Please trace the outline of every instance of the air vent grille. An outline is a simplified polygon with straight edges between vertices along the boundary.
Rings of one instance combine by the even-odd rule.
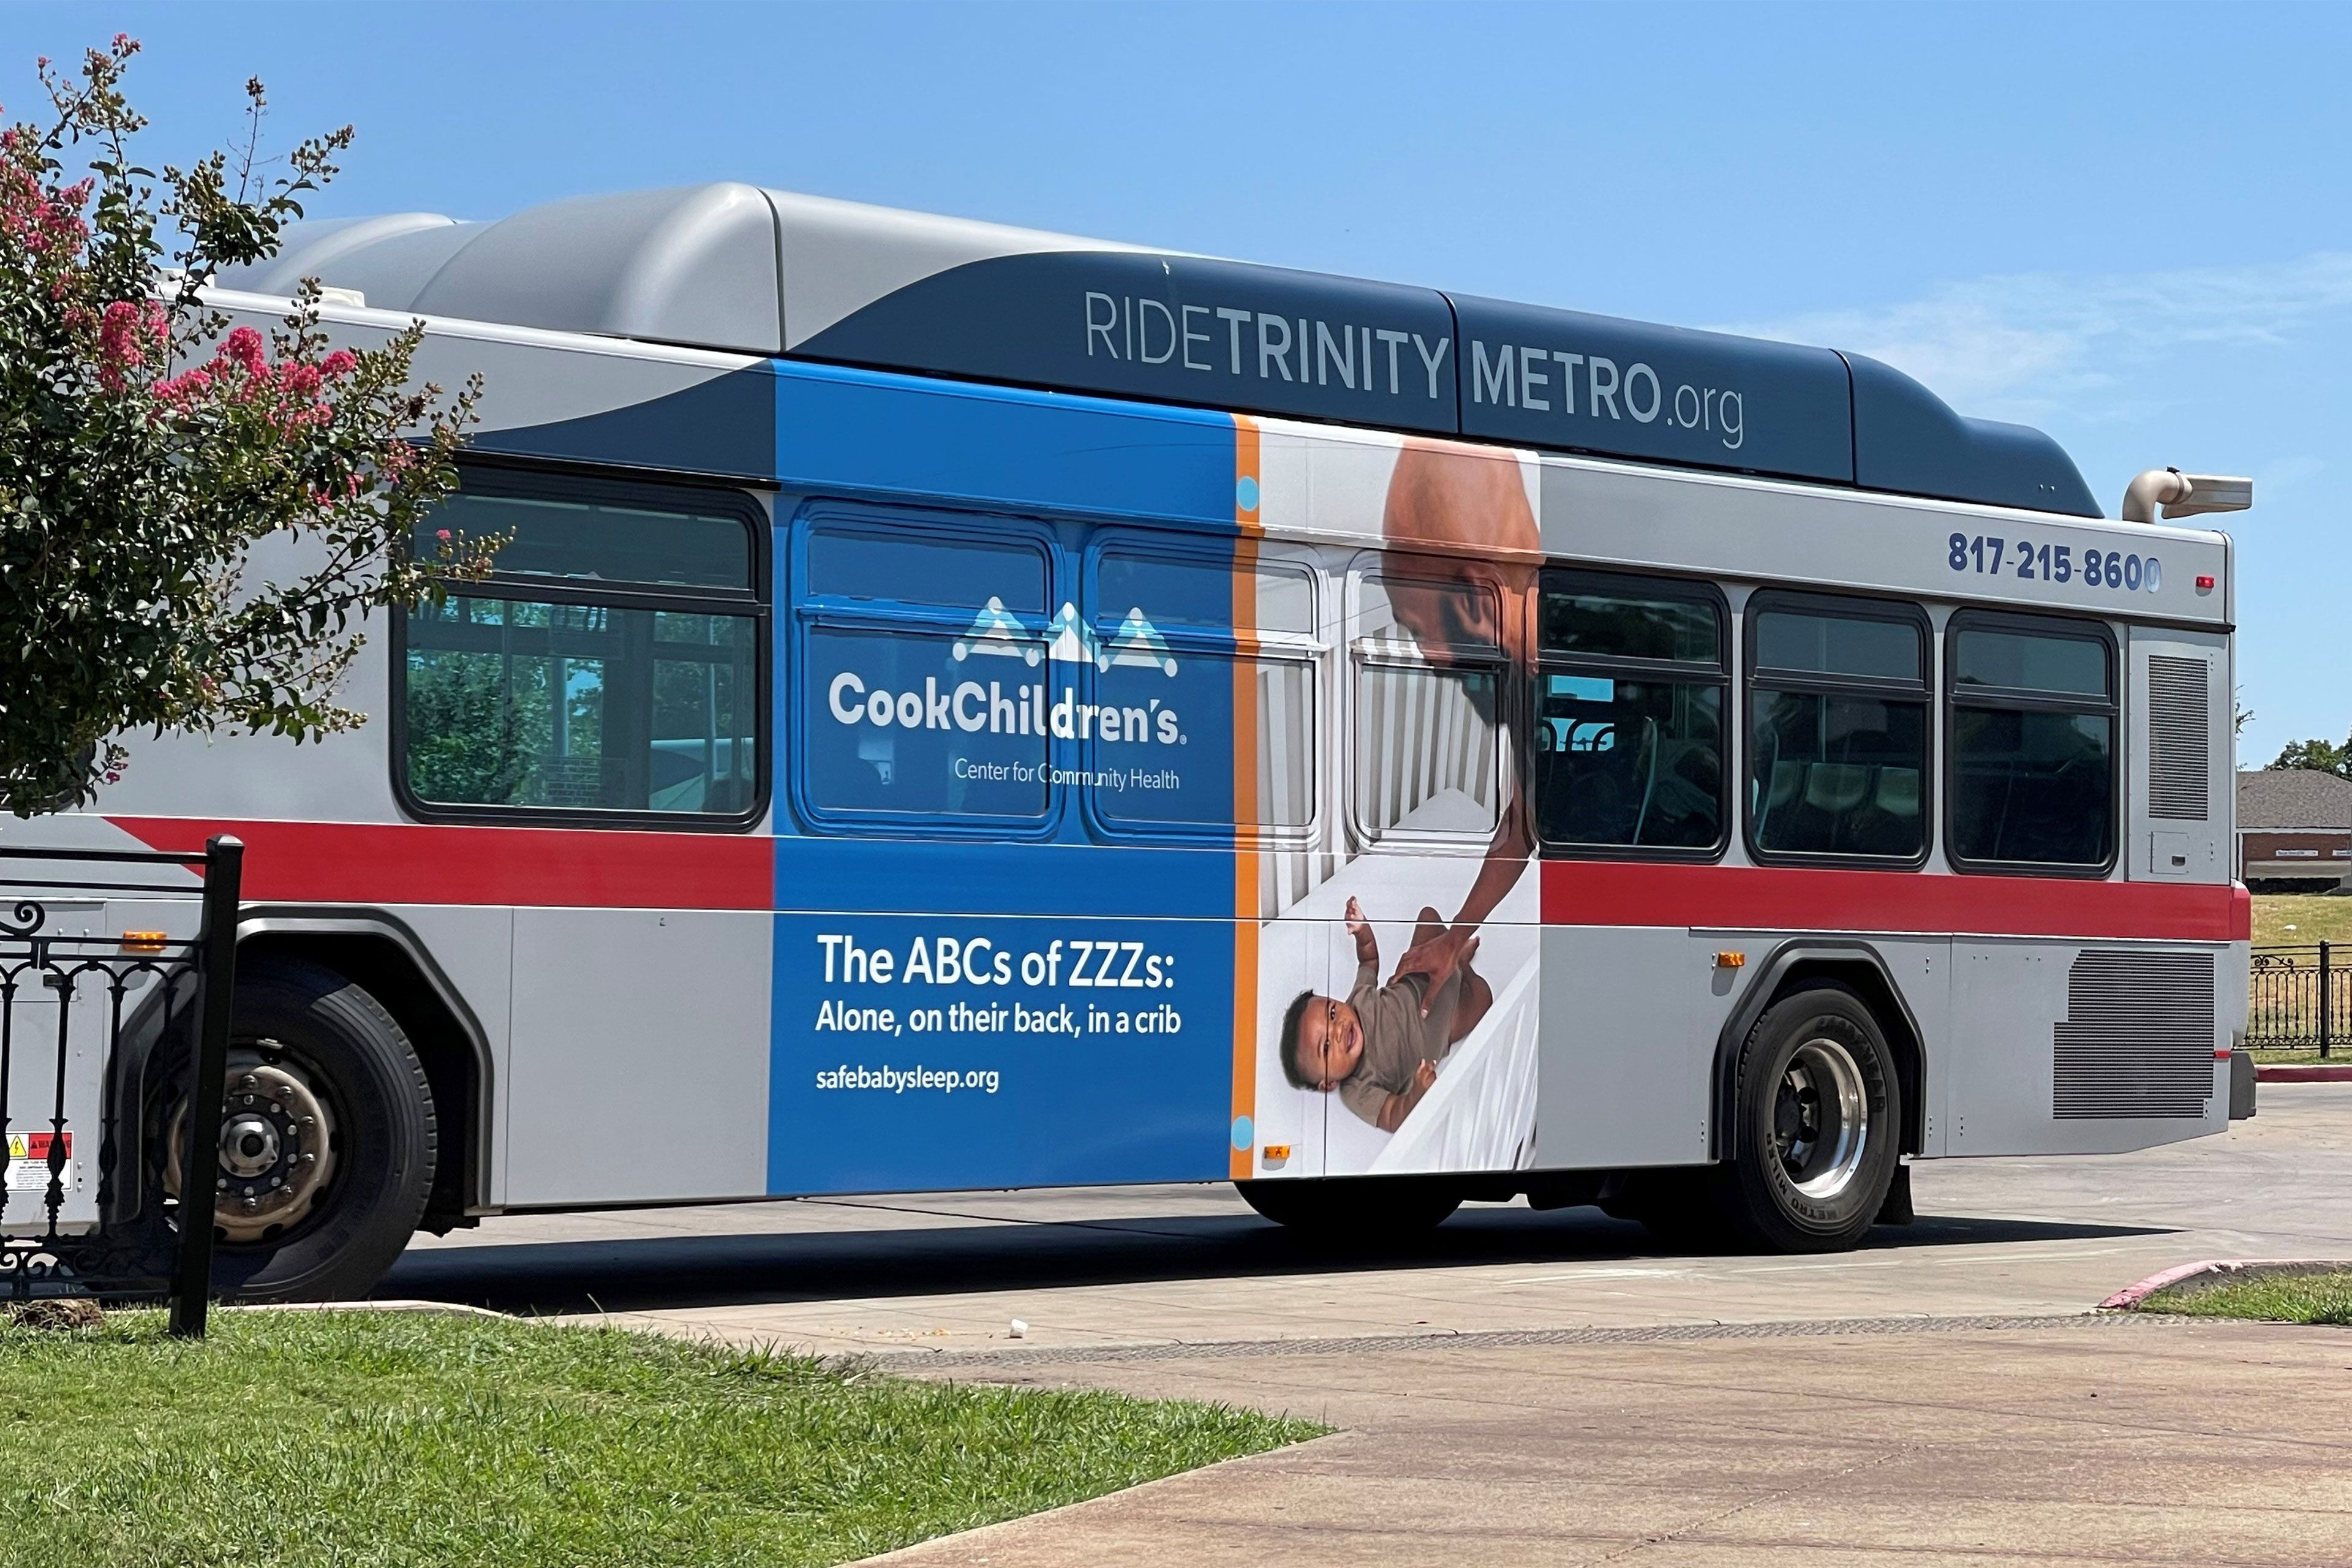
[[[2084,950],[2070,971],[2068,1016],[2053,1027],[2053,1117],[2057,1119],[2200,1118],[2215,1089],[2215,962],[2212,953]]]
[[[2201,822],[2209,820],[2210,738],[2210,721],[2209,665],[2204,659],[2151,654],[2148,669],[2149,814],[2153,818]]]

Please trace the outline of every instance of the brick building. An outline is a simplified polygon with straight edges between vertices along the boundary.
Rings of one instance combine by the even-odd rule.
[[[2335,889],[2352,878],[2352,780],[2308,769],[2269,769],[2237,774],[2237,862],[2239,878],[2254,887],[2292,882]]]

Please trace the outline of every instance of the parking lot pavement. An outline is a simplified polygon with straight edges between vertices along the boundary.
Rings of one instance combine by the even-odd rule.
[[[1675,1568],[1956,1568],[2218,1564],[2341,1568],[2352,1553],[2352,1330],[2080,1317],[2063,1326],[1999,1331],[1923,1325],[1849,1336],[1745,1331],[1510,1346],[1378,1341],[1303,1355],[1270,1344],[1251,1352],[961,1364],[953,1375],[1228,1401],[1318,1417],[1341,1429],[1329,1437],[907,1550],[877,1563],[1031,1568],[1412,1565],[1476,1568],[1600,1563]]]
[[[1881,1228],[1859,1252],[1822,1258],[1665,1256],[1641,1229],[1583,1208],[1540,1215],[1515,1205],[1472,1205],[1426,1239],[1374,1256],[1321,1252],[1256,1219],[1224,1185],[883,1197],[495,1219],[442,1239],[418,1238],[380,1293],[466,1301],[512,1310],[609,1318],[682,1332],[843,1352],[1007,1349],[1015,1318],[1034,1348],[1938,1315],[2021,1317],[2082,1312],[2119,1285],[2200,1257],[2352,1256],[2352,1084],[2263,1085],[2260,1115],[2219,1138],[2125,1155],[1923,1163],[1914,1169],[1919,1224]]]

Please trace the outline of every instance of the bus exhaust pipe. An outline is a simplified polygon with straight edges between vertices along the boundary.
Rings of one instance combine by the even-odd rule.
[[[2174,468],[2147,469],[2134,479],[2126,488],[2121,509],[2122,521],[2153,524],[2158,519],[2158,507],[2167,520],[2210,513],[2245,510],[2252,504],[2252,479],[2245,478],[2186,474]]]

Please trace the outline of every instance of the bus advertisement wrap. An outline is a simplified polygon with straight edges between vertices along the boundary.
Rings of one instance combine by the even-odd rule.
[[[772,1093],[771,1184],[780,1192],[847,1182],[851,1190],[998,1185],[1006,1169],[1034,1184],[1211,1180],[1223,1174],[1227,1050],[1218,1025],[1231,1015],[1231,940],[1222,921],[956,918],[924,915],[781,918],[775,950],[778,1051]]]

